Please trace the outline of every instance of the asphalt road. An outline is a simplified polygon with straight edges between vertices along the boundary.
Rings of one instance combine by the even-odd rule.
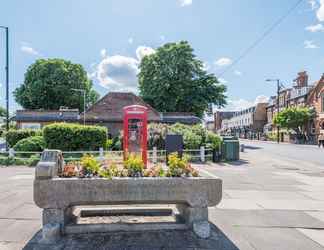
[[[274,142],[251,141],[247,140],[241,140],[241,144],[245,144],[246,148],[249,153],[253,150],[258,151],[255,153],[261,154],[265,154],[269,157],[271,156],[276,158],[285,160],[290,161],[290,160],[304,162],[305,164],[310,163],[323,166],[324,168],[324,148],[320,148],[315,145],[298,145],[283,143],[278,144]]]

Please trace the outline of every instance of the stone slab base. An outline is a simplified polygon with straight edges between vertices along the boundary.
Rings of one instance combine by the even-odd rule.
[[[129,232],[151,231],[170,230],[188,230],[189,227],[185,224],[171,223],[154,223],[132,224],[121,224],[115,223],[117,224],[95,224],[69,225],[65,226],[64,233],[67,234],[74,234],[97,233],[116,232],[120,231]]]

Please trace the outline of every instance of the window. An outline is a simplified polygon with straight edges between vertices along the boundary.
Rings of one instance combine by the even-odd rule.
[[[324,112],[324,93],[322,93],[321,96],[321,112]]]
[[[41,128],[41,124],[39,123],[22,123],[21,126],[22,129],[34,129],[36,130]]]

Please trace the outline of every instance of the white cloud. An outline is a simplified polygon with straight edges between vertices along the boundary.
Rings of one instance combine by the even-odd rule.
[[[98,64],[91,64],[91,73],[88,73],[88,77],[92,79],[96,79],[99,83],[102,86],[109,89],[111,91],[131,91],[136,93],[138,90],[138,80],[137,75],[139,71],[138,67],[141,59],[145,56],[151,54],[155,52],[155,50],[149,47],[143,46],[137,47],[136,54],[137,58],[119,55],[108,56],[106,49],[101,50],[100,53],[103,58]]]
[[[101,57],[105,58],[107,56],[107,52],[106,49],[101,49],[100,53]]]
[[[38,51],[31,47],[27,45],[22,45],[20,48],[22,52],[32,55],[37,56],[41,55],[40,54]]]
[[[132,37],[131,36],[128,40],[129,45],[130,44],[133,44],[133,40],[134,41]]]
[[[268,103],[269,99],[270,98],[264,95],[260,95],[256,97],[254,104],[263,103]]]
[[[231,59],[226,57],[222,57],[215,61],[215,65],[220,66],[220,67],[227,66],[231,64],[232,64],[232,60]]]
[[[240,110],[248,108],[253,106],[254,104],[254,103],[244,99],[231,99],[233,100],[228,100],[228,102],[227,106],[221,109],[223,111],[240,111]]]
[[[316,14],[317,17],[319,21],[324,21],[324,0],[320,0],[320,6],[317,11]]]
[[[243,73],[237,70],[235,70],[234,73],[235,75],[239,76],[243,75],[241,74]]]
[[[307,49],[317,49],[320,47],[314,43],[315,42],[311,40],[307,40],[305,41],[304,42],[304,48]]]
[[[324,27],[323,25],[319,23],[319,24],[307,26],[305,29],[306,30],[311,32],[315,32],[324,31]]]
[[[258,95],[260,96],[257,96],[254,102],[242,98],[238,99],[232,99],[228,100],[228,102],[227,106],[219,110],[224,111],[238,111],[252,107],[259,103],[267,103],[269,99],[269,98],[263,95]]]
[[[145,56],[150,55],[156,52],[155,51],[155,50],[150,47],[144,46],[139,46],[136,50],[136,54],[137,58],[139,61],[143,59]]]
[[[178,0],[180,4],[181,7],[183,7],[187,6],[192,5],[193,1],[191,0]]]
[[[318,2],[315,0],[308,0],[308,2],[311,8],[311,10],[314,10],[318,8]]]

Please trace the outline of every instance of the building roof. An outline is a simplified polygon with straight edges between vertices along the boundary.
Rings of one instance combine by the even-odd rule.
[[[161,114],[163,124],[164,123],[172,124],[177,123],[187,124],[190,125],[197,124],[201,123],[202,120],[198,117],[191,113],[181,112],[165,112]]]
[[[156,110],[146,103],[141,98],[130,92],[110,92],[98,101],[93,105],[85,112],[86,120],[94,122],[98,121],[103,122],[123,122],[123,108],[127,106],[134,105],[140,105],[144,106],[148,108],[148,121],[161,121],[160,114]]]
[[[79,110],[77,109],[66,109],[62,110],[56,110],[52,111],[44,110],[17,110],[15,116],[10,120],[16,121],[37,122],[61,121],[77,121],[80,119]]]

